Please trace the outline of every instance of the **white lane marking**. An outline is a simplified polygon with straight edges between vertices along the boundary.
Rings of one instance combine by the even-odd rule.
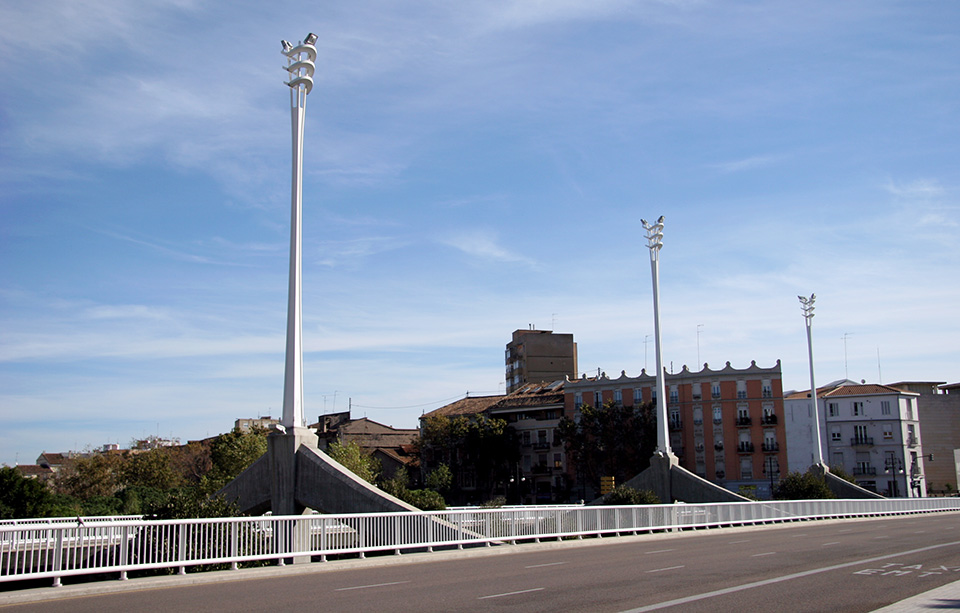
[[[647,573],[653,573],[666,571],[678,569],[686,567],[683,565],[678,565],[680,566],[675,566],[664,568],[645,571]]]
[[[775,555],[777,552],[767,552],[763,553],[754,554],[750,557],[758,557],[771,555]]]
[[[842,529],[837,531],[839,533],[851,532],[854,530],[852,529]]]
[[[955,541],[892,554],[809,570],[755,582],[740,585],[664,602],[628,610],[621,613],[641,613],[684,604],[754,588],[836,570],[892,558],[911,555],[940,548],[960,545],[960,541]]]
[[[334,591],[345,591],[371,588],[382,587],[401,584],[410,583],[410,581],[399,581],[397,582],[392,582],[386,583],[356,586],[340,588],[335,589]]]
[[[560,565],[566,564],[568,562],[556,562],[552,563],[548,563],[533,565],[525,566],[524,568],[528,569],[544,567]]]
[[[739,540],[730,542],[727,544],[736,544],[745,543],[750,541],[750,539],[745,539],[743,540]]]
[[[916,534],[924,533],[927,531],[923,530],[919,530],[914,532]]]
[[[490,599],[521,594],[539,591],[546,589],[541,587],[542,588],[535,588],[531,589],[499,594],[490,595],[478,597],[478,599]]]
[[[804,534],[799,534],[797,535],[791,535],[792,538],[798,538],[805,537],[808,535]]]
[[[891,537],[887,536],[877,536],[873,538],[876,539],[887,539]]]
[[[828,542],[830,543],[826,543],[822,544],[823,547],[828,546],[840,544],[840,542]]]
[[[649,551],[643,553],[646,555],[662,553],[671,552],[676,550],[674,549],[664,549],[662,550]]]

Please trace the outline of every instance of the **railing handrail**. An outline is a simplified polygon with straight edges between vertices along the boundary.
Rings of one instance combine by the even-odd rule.
[[[175,568],[208,564],[233,564],[254,560],[279,560],[300,556],[357,553],[427,549],[440,546],[489,545],[527,540],[748,524],[827,518],[852,517],[960,510],[959,498],[913,498],[909,499],[767,501],[621,506],[538,506],[495,508],[464,508],[439,511],[300,515],[171,520],[149,519],[127,516],[110,521],[31,523],[0,526],[0,582],[31,578],[53,578],[56,584],[61,576],[129,571],[142,569]]]

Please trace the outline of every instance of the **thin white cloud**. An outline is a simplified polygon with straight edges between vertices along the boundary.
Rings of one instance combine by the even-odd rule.
[[[913,181],[905,183],[900,183],[890,180],[884,185],[884,189],[895,196],[906,199],[934,198],[944,195],[945,191],[938,181],[934,179],[918,179]]]
[[[780,157],[771,155],[765,155],[761,156],[755,156],[729,161],[712,164],[708,166],[726,174],[746,171],[769,166],[779,161]]]
[[[537,265],[535,261],[511,250],[500,244],[495,234],[487,231],[477,230],[454,233],[440,241],[444,245],[454,248],[470,256],[479,260],[508,263],[518,263],[534,269]]]

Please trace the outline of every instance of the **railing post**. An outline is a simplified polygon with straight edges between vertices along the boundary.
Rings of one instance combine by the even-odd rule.
[[[119,563],[121,567],[126,567],[129,563],[129,526],[123,525],[121,528],[120,555]],[[120,580],[127,580],[127,572],[125,568],[120,573]]]
[[[239,522],[233,521],[235,522],[231,522],[230,537],[230,545],[231,557],[235,558],[231,561],[231,570],[238,570],[238,563],[236,559],[239,555]]]
[[[181,563],[178,570],[178,575],[185,575],[186,545],[187,538],[186,531],[186,524],[180,523],[177,524],[178,534],[178,561]]]
[[[64,528],[56,528],[56,543],[54,552],[53,571],[57,573],[62,572],[62,566],[64,542]],[[61,578],[58,573],[53,579],[53,587],[61,587]]]

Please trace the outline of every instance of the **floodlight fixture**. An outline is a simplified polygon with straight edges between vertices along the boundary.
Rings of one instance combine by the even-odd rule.
[[[309,45],[313,45],[317,42],[318,38],[316,34],[310,32],[304,40],[304,43]]]

